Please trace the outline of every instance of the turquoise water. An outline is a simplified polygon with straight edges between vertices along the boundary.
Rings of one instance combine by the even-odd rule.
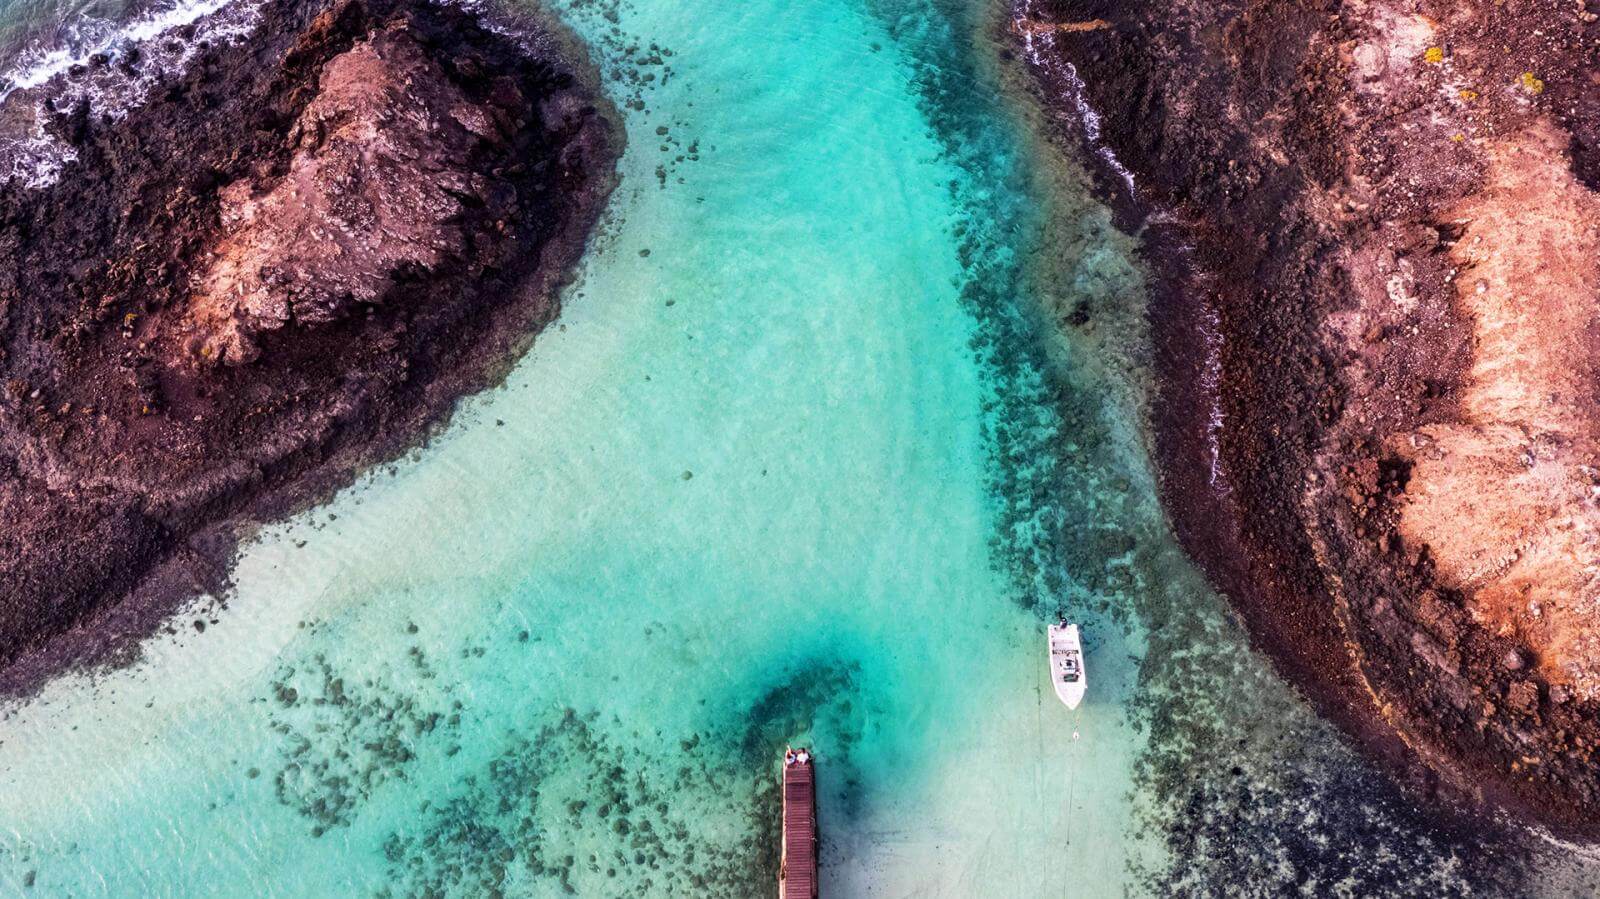
[[[975,223],[950,185],[968,176],[949,162],[912,82],[917,66],[880,18],[852,3],[743,4],[692,17],[673,7],[620,9],[620,34],[597,8],[568,9],[572,24],[598,41],[624,100],[637,73],[647,74],[611,218],[560,319],[504,389],[473,402],[444,440],[253,546],[237,570],[238,596],[205,634],[151,647],[149,662],[94,687],[67,684],[12,722],[3,748],[4,812],[40,885],[127,893],[317,893],[505,883],[513,889],[624,893],[705,881],[705,892],[744,896],[771,885],[773,762],[786,740],[811,742],[822,758],[829,887],[964,894],[1078,834],[1077,848],[1045,867],[1119,877],[1129,738],[1111,697],[1126,686],[1115,640],[1092,655],[1101,697],[1076,722],[1039,691],[1037,619],[1012,603],[991,559],[983,375],[971,347],[979,327],[959,296],[965,276],[954,233]],[[671,52],[662,65],[636,64],[653,42]],[[50,771],[73,772],[60,789],[37,789]],[[1071,802],[1040,802],[1059,787],[1075,790]],[[1109,811],[1068,825],[1093,805]],[[986,849],[949,855],[951,842]]]
[[[824,891],[843,896],[1047,896],[1336,887],[1354,894],[1460,889],[1482,849],[1436,835],[1270,674],[1168,539],[1146,468],[1140,411],[1147,393],[1138,271],[1073,166],[1034,139],[1045,123],[995,46],[999,7],[909,0],[619,4],[563,0],[553,11],[590,43],[630,134],[622,182],[560,317],[502,388],[469,401],[443,437],[307,515],[271,528],[243,554],[227,606],[148,644],[135,667],[59,681],[0,721],[0,892],[82,896],[575,895],[754,896],[774,893],[776,760],[786,742],[811,744],[820,758]],[[1061,605],[1086,625],[1092,692],[1079,714],[1065,712],[1043,681],[1042,619]],[[1360,814],[1360,848],[1346,840],[1351,808]]]

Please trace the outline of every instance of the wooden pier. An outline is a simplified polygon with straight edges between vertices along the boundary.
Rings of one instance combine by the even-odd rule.
[[[782,814],[782,855],[779,874],[779,899],[817,899],[817,837],[814,768],[814,761],[806,750],[786,752],[782,778],[783,809]]]

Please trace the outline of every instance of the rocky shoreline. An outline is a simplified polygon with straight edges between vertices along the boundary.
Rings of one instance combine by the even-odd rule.
[[[613,188],[623,137],[574,44],[545,22],[496,18],[424,0],[265,0],[245,37],[226,46],[202,41],[179,74],[143,75],[155,84],[141,104],[111,114],[73,88],[103,77],[141,77],[139,54],[94,60],[0,106],[0,116],[31,108],[47,117],[46,130],[71,151],[54,184],[0,181],[0,254],[15,262],[0,271],[0,635],[0,692],[24,693],[65,668],[126,658],[188,598],[224,592],[233,553],[257,526],[316,504],[375,464],[395,458],[443,424],[461,397],[496,384],[557,312],[557,296]]]
[[[1323,710],[1416,789],[1469,812],[1501,808],[1566,838],[1600,839],[1596,655],[1600,631],[1596,433],[1600,433],[1593,350],[1600,337],[1600,93],[1600,16],[1582,3],[1313,2],[1021,0],[1012,33],[1071,138],[1085,149],[1123,226],[1141,236],[1154,281],[1150,315],[1159,383],[1153,422],[1164,502],[1181,541],[1233,603],[1259,645]]]

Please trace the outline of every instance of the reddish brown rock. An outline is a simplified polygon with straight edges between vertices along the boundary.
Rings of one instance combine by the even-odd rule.
[[[267,0],[252,35],[227,48],[207,48],[124,116],[102,116],[81,105],[61,109],[52,128],[77,155],[51,187],[0,182],[0,313],[0,537],[0,687],[21,690],[65,664],[106,656],[152,628],[182,598],[224,585],[232,548],[256,523],[303,508],[368,467],[411,447],[448,416],[457,398],[495,383],[557,311],[557,290],[580,252],[612,186],[620,139],[583,64],[562,54],[566,38],[544,22],[503,19],[492,28],[463,8],[408,0]]]
[[[432,269],[466,254],[469,235],[459,227],[467,199],[486,196],[487,179],[468,167],[480,143],[503,153],[505,143],[482,106],[467,99],[400,23],[395,22],[335,57],[322,70],[318,92],[289,131],[292,152],[286,173],[268,180],[246,175],[219,190],[220,233],[211,251],[212,259],[198,274],[185,317],[200,339],[199,355],[238,364],[259,356],[258,335],[285,327],[324,325],[346,317],[354,307],[381,303],[393,292],[397,276],[404,271]],[[494,209],[497,220],[512,210]],[[514,104],[527,102],[513,92]]]
[[[1422,789],[1474,809],[1486,798],[1572,837],[1600,838],[1600,776],[1582,747],[1600,738],[1600,506],[1595,502],[1600,456],[1596,359],[1600,357],[1600,16],[1559,0],[1514,3],[1389,0],[1354,2],[1026,0],[1016,34],[1040,58],[1034,69],[1069,114],[1077,97],[1099,113],[1090,160],[1116,159],[1101,181],[1129,230],[1140,228],[1156,279],[1151,315],[1160,378],[1156,414],[1163,494],[1182,542],[1239,609],[1258,643],[1333,718]],[[1111,26],[1081,33],[1048,26],[1099,18]]]

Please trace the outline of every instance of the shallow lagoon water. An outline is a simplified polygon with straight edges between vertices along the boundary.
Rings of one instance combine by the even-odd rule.
[[[69,895],[760,895],[774,892],[777,758],[786,742],[811,744],[820,758],[824,890],[842,896],[1049,896],[1341,886],[1350,893],[1460,888],[1478,852],[1437,836],[1271,675],[1171,544],[1154,501],[1138,423],[1143,381],[1137,274],[1076,172],[1029,140],[1044,124],[998,60],[990,7],[905,0],[713,3],[562,1],[554,11],[590,43],[630,135],[621,188],[553,326],[502,388],[467,402],[444,436],[311,513],[269,529],[243,553],[225,609],[197,608],[126,670],[58,681],[0,725],[0,891]],[[1061,605],[1086,625],[1092,692],[1076,716],[1056,703],[1044,678],[1042,619]],[[1365,845],[1340,843],[1358,806]]]
[[[503,389],[472,402],[442,440],[254,545],[239,565],[237,595],[204,632],[151,645],[147,662],[96,683],[66,681],[10,720],[0,754],[14,879],[34,869],[37,886],[108,894],[472,890],[484,884],[622,895],[663,889],[744,896],[771,886],[774,761],[787,740],[810,742],[822,758],[828,885],[837,890],[964,894],[1027,872],[1029,857],[1054,856],[1053,872],[1119,877],[1130,740],[1114,697],[1128,687],[1118,639],[1096,644],[1097,699],[1076,722],[1048,696],[1037,666],[1038,619],[1011,601],[988,552],[994,514],[986,489],[985,393],[953,230],[968,220],[950,184],[966,175],[947,161],[911,83],[916,65],[871,12],[844,2],[709,9],[571,8],[571,24],[595,36],[620,102],[637,95],[622,188],[561,318]]]

